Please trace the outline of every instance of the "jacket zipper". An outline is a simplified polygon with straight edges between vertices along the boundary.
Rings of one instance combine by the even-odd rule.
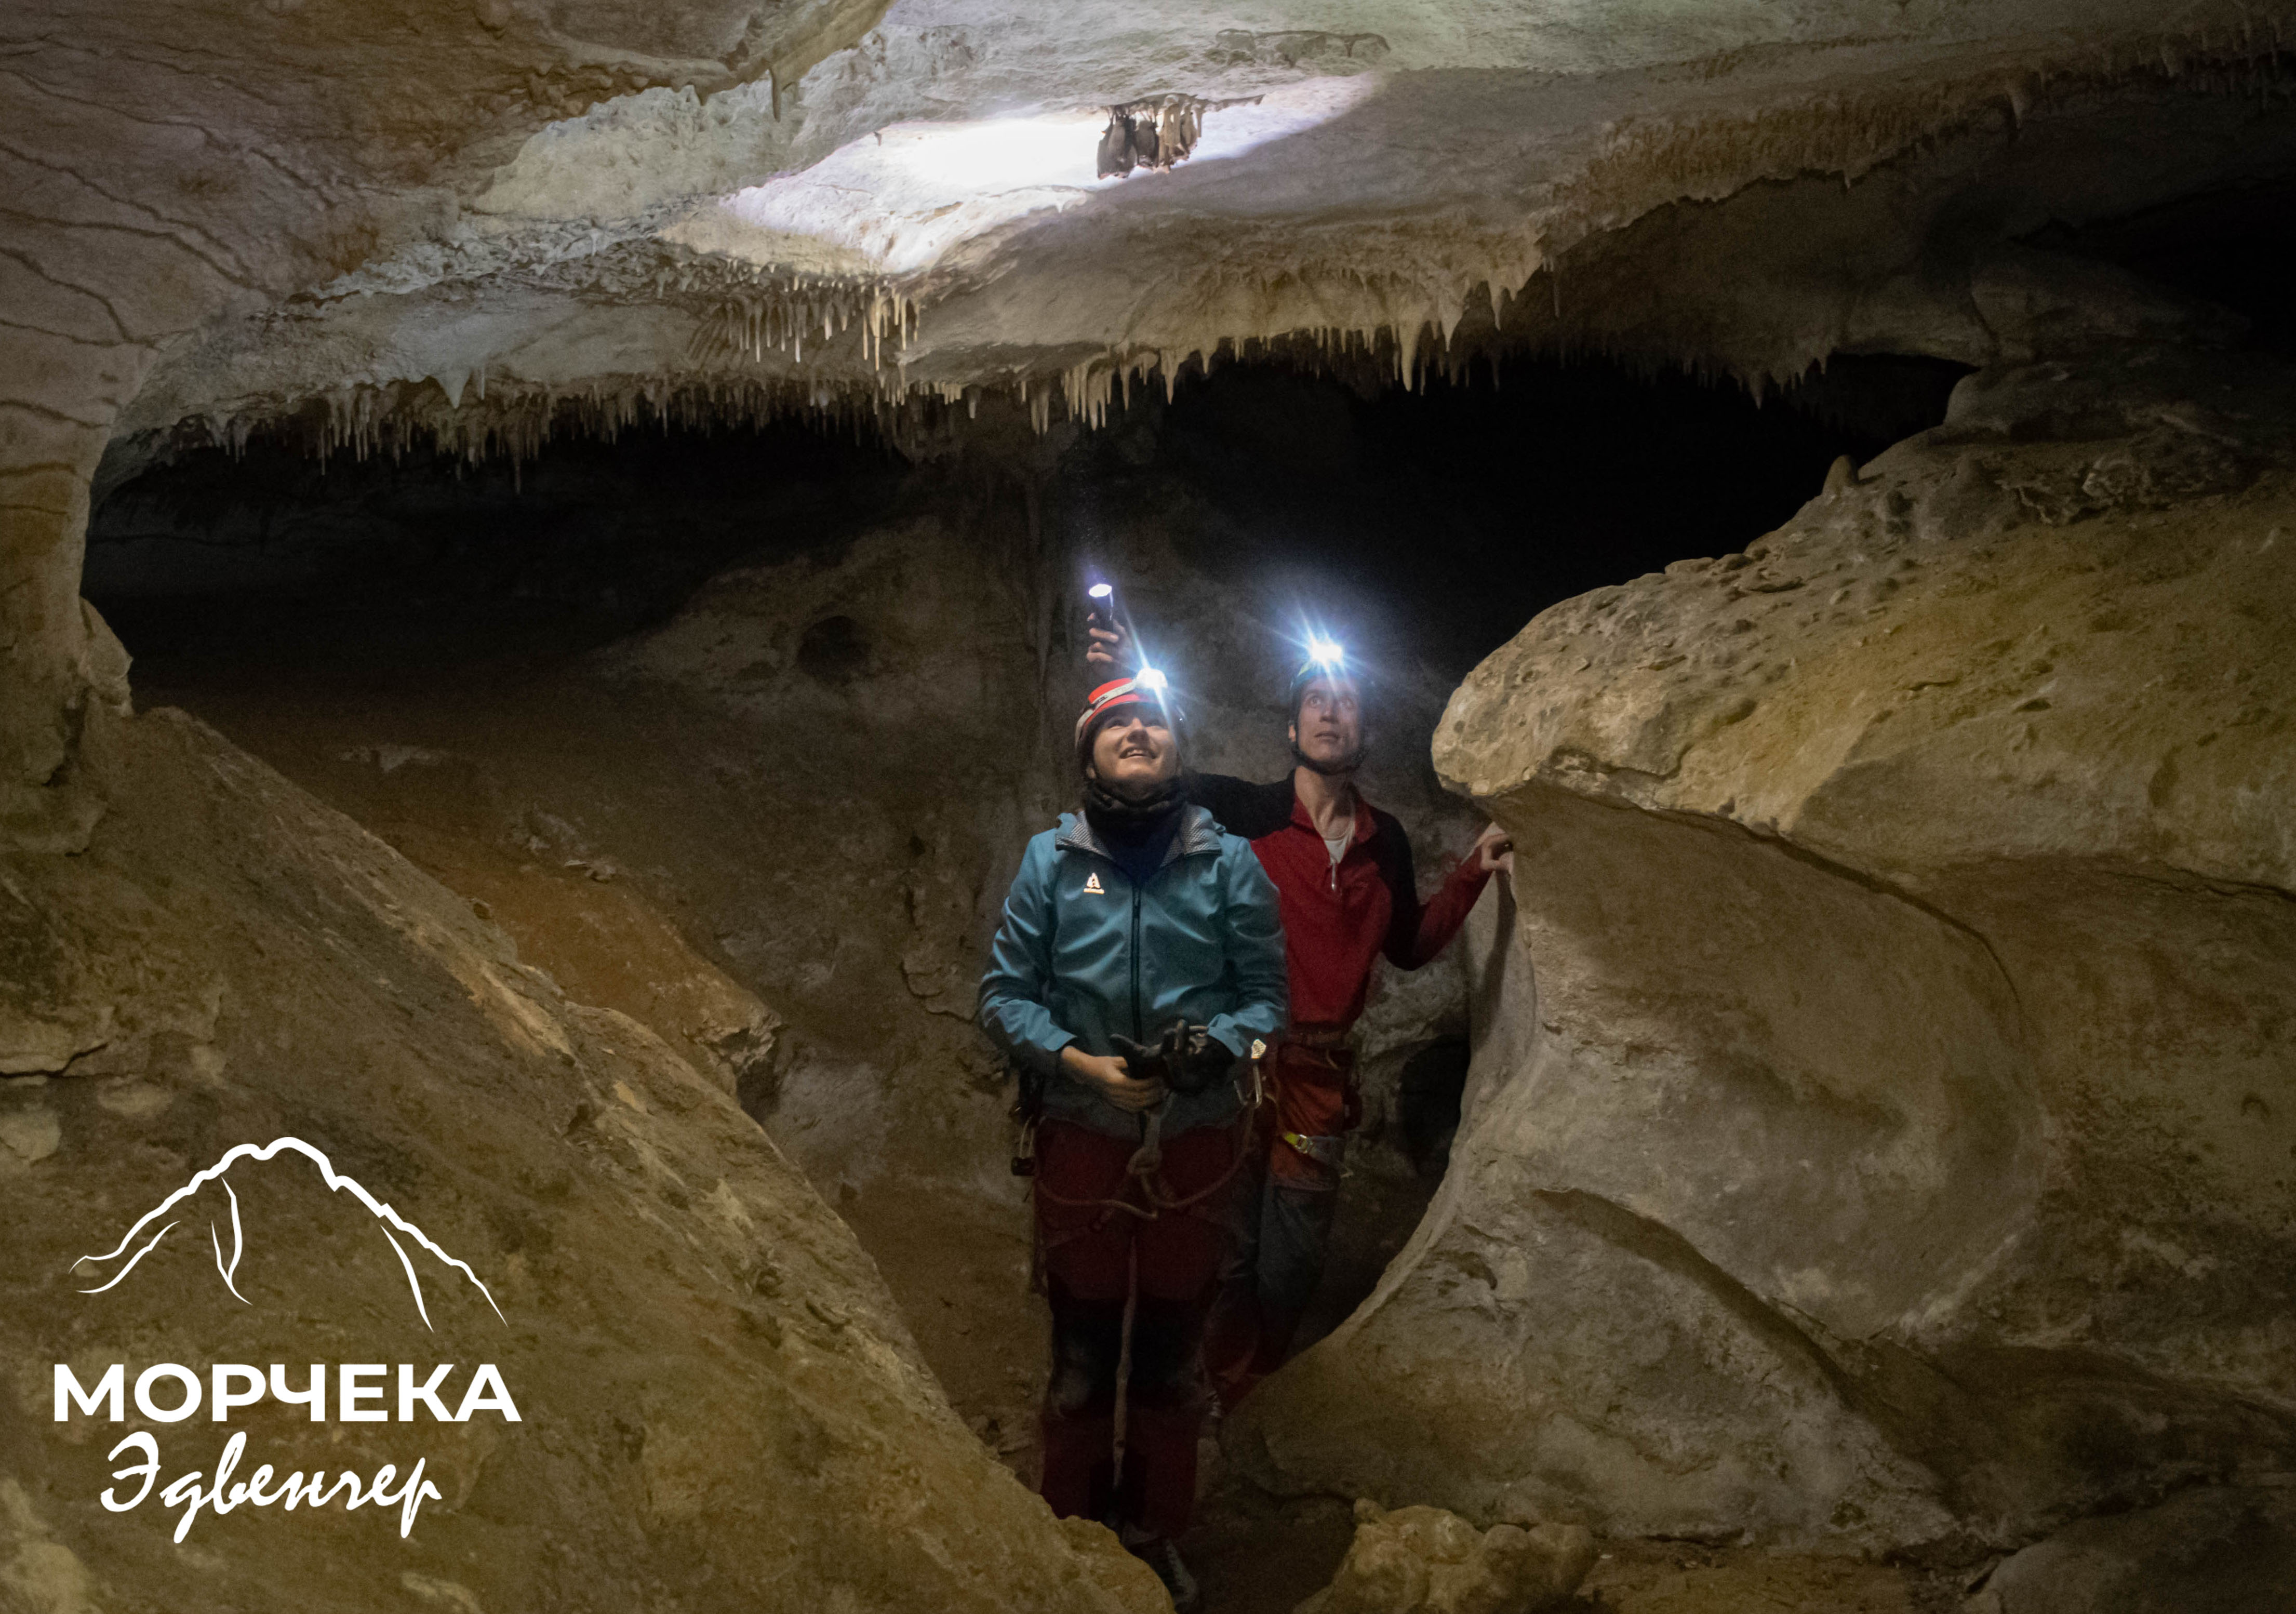
[[[1140,938],[1143,887],[1127,879],[1131,888],[1130,939],[1129,960],[1131,1011],[1133,1039],[1136,1043],[1144,1042],[1141,1009]],[[1190,855],[1184,851],[1180,856]]]
[[[1130,973],[1132,1036],[1134,1043],[1145,1043],[1141,1014],[1141,982],[1140,958],[1142,888],[1135,881],[1132,886],[1130,928]]]

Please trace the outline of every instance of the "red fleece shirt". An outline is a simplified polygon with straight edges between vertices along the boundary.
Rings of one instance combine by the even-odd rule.
[[[1383,953],[1396,966],[1411,971],[1431,962],[1456,934],[1488,879],[1488,873],[1468,862],[1452,871],[1431,902],[1418,899],[1409,842],[1398,822],[1357,793],[1354,835],[1338,867],[1289,778],[1263,786],[1223,775],[1196,774],[1188,777],[1188,793],[1233,832],[1248,839],[1277,889],[1285,936],[1292,1025],[1346,1028],[1364,1010],[1375,955]]]

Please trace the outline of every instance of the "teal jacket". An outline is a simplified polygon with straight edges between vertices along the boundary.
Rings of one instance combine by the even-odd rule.
[[[1175,1018],[1201,1025],[1239,1057],[1258,1039],[1272,1040],[1286,1020],[1288,977],[1276,891],[1247,840],[1226,833],[1203,807],[1189,806],[1163,863],[1143,887],[1133,887],[1079,814],[1063,815],[1058,827],[1031,838],[1010,890],[980,994],[980,1021],[1006,1054],[1044,1077],[1046,1112],[1118,1136],[1139,1136],[1141,1118],[1116,1109],[1060,1068],[1060,1052],[1072,1041],[1094,1054],[1113,1054],[1112,1035],[1151,1044]],[[1231,1084],[1221,1083],[1198,1094],[1172,1094],[1165,1102],[1164,1135],[1233,1119],[1242,1102]]]

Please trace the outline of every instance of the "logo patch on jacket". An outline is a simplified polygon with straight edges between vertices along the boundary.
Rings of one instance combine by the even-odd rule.
[[[1086,881],[1082,889],[1084,892],[1093,894],[1104,894],[1104,889],[1096,872],[1088,873]]]

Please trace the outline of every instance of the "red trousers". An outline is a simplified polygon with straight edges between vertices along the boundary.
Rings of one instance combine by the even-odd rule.
[[[1161,1165],[1152,1184],[1155,1199],[1184,1208],[1160,1208],[1128,1169],[1138,1144],[1049,1118],[1040,1126],[1036,1141],[1035,1213],[1043,1273],[1053,1316],[1053,1367],[1042,1417],[1042,1495],[1058,1516],[1110,1520],[1174,1539],[1185,1532],[1195,1496],[1197,1446],[1206,1404],[1200,1358],[1205,1326],[1234,1236],[1236,1195],[1251,1174],[1236,1168],[1245,1136],[1234,1127],[1202,1127],[1161,1141]],[[1136,1295],[1126,1394],[1126,1439],[1121,1475],[1114,1456],[1114,1414],[1128,1295]]]

